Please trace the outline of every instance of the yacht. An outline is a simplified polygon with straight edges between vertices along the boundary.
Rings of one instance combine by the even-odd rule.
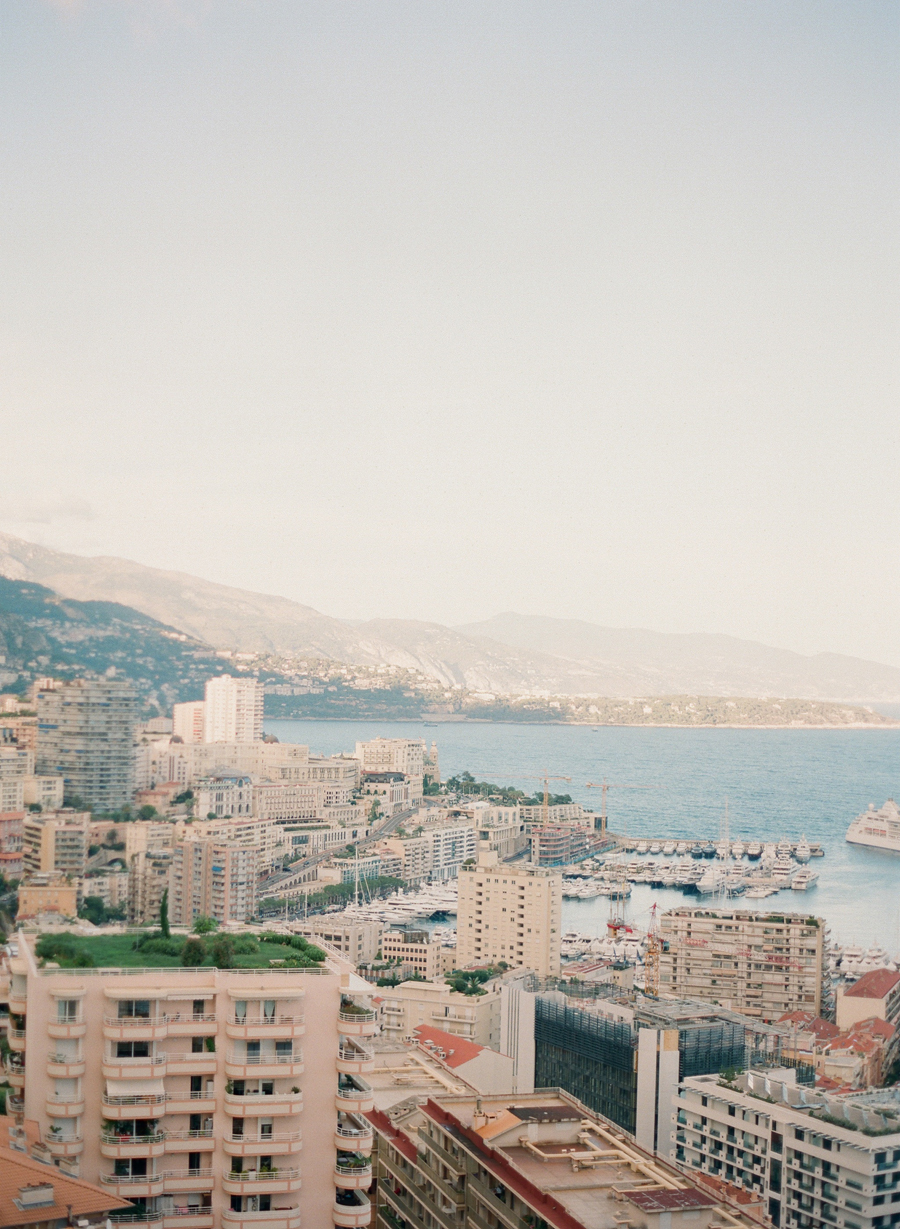
[[[846,840],[851,843],[873,848],[900,852],[900,809],[891,797],[880,810],[875,810],[874,804],[870,804],[868,810],[853,820],[846,833]]]
[[[791,843],[787,839],[783,839],[777,844],[776,851],[779,857],[791,857],[793,852]]]
[[[792,864],[791,859],[779,855],[774,864],[772,875],[776,882],[787,883],[791,881],[792,869]]]
[[[691,849],[691,857],[698,860],[704,857],[703,845],[699,844],[694,844]]]
[[[814,886],[818,878],[818,873],[803,866],[801,869],[797,870],[791,879],[791,889],[797,891],[805,891]]]
[[[719,890],[723,883],[725,877],[722,871],[710,866],[703,874],[697,884],[697,892],[702,895],[714,894]]]
[[[688,849],[687,843],[685,841],[681,841],[676,844],[675,852],[679,857],[683,856],[687,853]]]
[[[654,842],[650,847],[649,851],[651,855],[659,855],[662,851],[661,846],[658,842]]]
[[[638,843],[636,852],[639,854],[647,854],[649,847],[649,843],[645,840],[643,840]]]
[[[707,842],[702,848],[702,856],[707,859],[716,857],[716,845],[712,842]]]
[[[762,852],[762,848],[759,842],[749,842],[747,849],[747,856],[749,859],[754,861],[759,859]]]
[[[811,849],[804,833],[801,837],[794,852],[794,855],[797,861],[804,864],[809,861],[811,854]]]

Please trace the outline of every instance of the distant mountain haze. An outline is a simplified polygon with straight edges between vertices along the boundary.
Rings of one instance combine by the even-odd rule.
[[[864,702],[900,703],[900,668],[836,654],[804,655],[724,635],[663,633],[633,629],[610,629],[584,621],[508,614],[456,627],[414,620],[380,619],[357,622],[334,618],[290,599],[241,590],[182,573],[163,570],[112,557],[85,557],[59,552],[0,533],[0,576],[40,583],[69,599],[120,603],[213,646],[248,652],[299,654],[365,665],[390,664],[417,670],[448,685],[498,693],[543,691],[563,695],[638,696],[642,695],[773,696]]]

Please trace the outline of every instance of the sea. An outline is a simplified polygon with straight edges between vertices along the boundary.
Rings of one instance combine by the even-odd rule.
[[[542,774],[554,776],[549,788],[599,812],[601,792],[587,783],[608,780],[607,811],[610,830],[638,838],[719,839],[727,806],[731,840],[807,839],[823,846],[826,856],[809,861],[820,879],[808,892],[783,891],[763,902],[745,902],[742,907],[806,912],[825,918],[835,943],[883,946],[895,958],[900,957],[900,854],[854,847],[845,842],[846,827],[870,802],[880,807],[888,797],[900,798],[900,729],[783,729],[600,727],[546,724],[420,722],[267,720],[265,729],[283,741],[301,743],[322,754],[352,752],[356,742],[377,736],[422,738],[437,743],[442,778],[469,770],[476,778],[538,792]],[[662,911],[698,898],[637,883],[628,902],[627,920],[645,929],[653,903]],[[589,900],[563,902],[563,929],[603,934],[610,904],[604,896]]]

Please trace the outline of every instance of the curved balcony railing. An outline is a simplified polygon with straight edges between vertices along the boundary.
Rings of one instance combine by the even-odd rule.
[[[303,1063],[303,1049],[298,1049],[289,1054],[237,1054],[232,1052],[227,1054],[225,1061],[230,1064],[238,1066],[254,1066],[287,1065]]]
[[[167,1134],[164,1130],[153,1133],[134,1135],[127,1134],[123,1135],[107,1132],[101,1132],[100,1139],[102,1144],[127,1146],[134,1145],[152,1145],[163,1141],[167,1138]]]
[[[358,1008],[354,1010],[342,1006],[338,1014],[339,1021],[343,1023],[373,1023],[377,1018],[377,1013],[371,1009]]]
[[[270,1170],[246,1170],[225,1172],[224,1176],[226,1180],[233,1182],[263,1182],[289,1180],[293,1181],[301,1177],[301,1170],[294,1168],[284,1168],[278,1167]]]
[[[277,1143],[292,1142],[302,1139],[302,1131],[294,1131],[292,1132],[275,1132],[266,1136],[256,1136],[245,1133],[240,1135],[226,1132],[223,1137],[226,1142],[239,1143],[262,1146],[269,1143]]]

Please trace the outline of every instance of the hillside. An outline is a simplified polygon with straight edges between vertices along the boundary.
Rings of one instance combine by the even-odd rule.
[[[103,601],[81,602],[61,597],[42,585],[0,578],[0,684],[23,688],[37,676],[48,674],[61,678],[105,674],[113,670],[134,682],[147,711],[169,711],[173,702],[202,695],[204,681],[214,673],[222,673],[222,662],[209,647],[180,632],[121,604]]]
[[[845,703],[900,703],[900,669],[838,654],[803,655],[724,635],[679,635],[639,630],[611,629],[585,622],[509,614],[455,628],[425,621],[382,619],[356,622],[337,619],[290,599],[236,589],[182,573],[161,570],[113,557],[90,558],[58,552],[0,533],[0,575],[45,586],[64,597],[82,602],[118,603],[211,647],[270,655],[329,659],[359,666],[387,665],[423,674],[447,687],[487,693],[617,697],[698,695],[740,698],[788,696]]]

